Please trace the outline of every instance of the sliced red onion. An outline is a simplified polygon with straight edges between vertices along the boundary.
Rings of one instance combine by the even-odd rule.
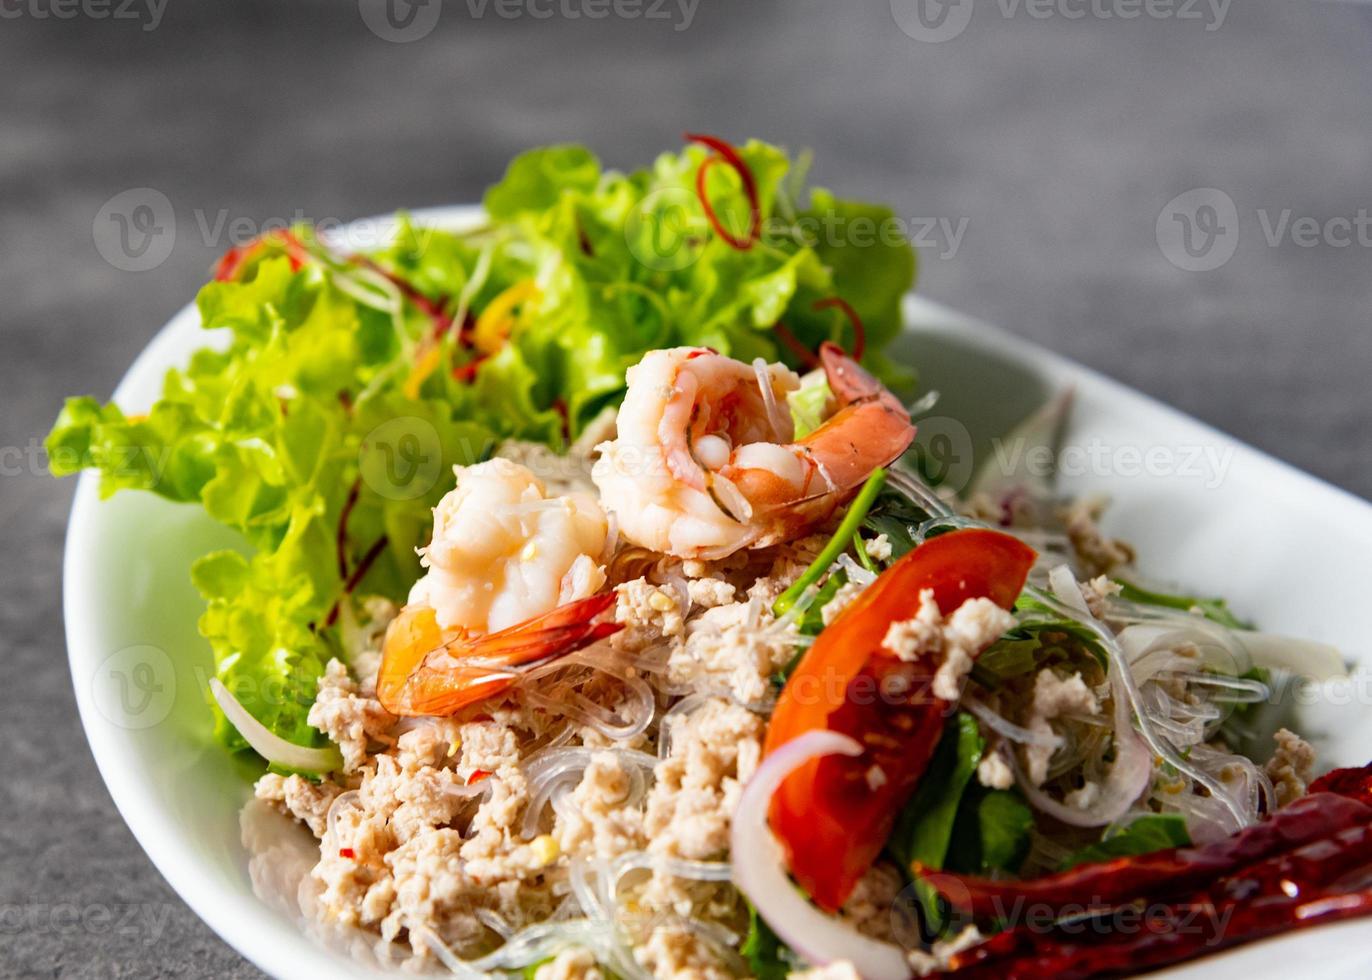
[[[312,748],[291,743],[272,732],[248,712],[218,678],[212,678],[209,683],[212,695],[228,720],[255,751],[270,763],[289,769],[322,774],[333,772],[342,767],[342,755],[336,747]]]
[[[1049,582],[1053,591],[1061,601],[1079,615],[1090,618],[1092,614],[1086,602],[1078,582],[1070,569],[1065,565],[1060,565],[1053,568],[1049,574]]]
[[[742,792],[732,823],[731,846],[734,885],[747,896],[765,921],[787,945],[816,967],[843,960],[851,962],[864,980],[907,980],[912,974],[903,949],[868,937],[812,905],[787,875],[781,847],[767,824],[767,811],[774,792],[788,775],[813,758],[835,754],[859,756],[863,748],[852,738],[835,732],[810,731],[790,741],[765,758]]]
[[[1012,752],[1011,759],[1019,787],[1034,807],[1069,825],[1083,827],[1097,827],[1112,823],[1124,815],[1148,788],[1152,774],[1152,759],[1148,747],[1134,732],[1129,699],[1121,678],[1114,672],[1112,676],[1112,697],[1115,705],[1114,732],[1116,754],[1096,801],[1085,807],[1073,806],[1051,797],[1027,778]]]

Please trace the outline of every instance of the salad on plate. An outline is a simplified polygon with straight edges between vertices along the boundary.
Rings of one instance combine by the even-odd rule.
[[[1337,650],[1259,631],[1214,599],[1174,594],[1140,574],[1131,547],[1100,529],[1103,500],[1063,498],[1041,474],[985,472],[963,497],[935,485],[911,445],[937,394],[918,391],[916,368],[887,358],[917,266],[910,246],[877,230],[892,212],[806,186],[808,161],[766,144],[695,135],[642,171],[615,173],[578,145],[528,151],[485,196],[482,222],[452,230],[401,219],[388,242],[362,251],[300,225],[230,250],[196,300],[208,338],[143,416],[88,398],[69,399],[47,442],[57,470],[97,469],[103,494],[134,488],[193,505],[240,534],[239,547],[203,555],[192,569],[216,670],[204,695],[224,750],[261,761],[243,817],[245,843],[262,864],[259,824],[270,817],[313,842],[307,871],[283,890],[307,929],[361,943],[396,969],[556,978],[1096,977],[1146,971],[1274,934],[1372,912],[1372,768],[1322,775],[1309,743],[1263,717],[1276,689],[1342,674]],[[1071,404],[1068,392],[1022,423],[1019,435],[1050,448]]]

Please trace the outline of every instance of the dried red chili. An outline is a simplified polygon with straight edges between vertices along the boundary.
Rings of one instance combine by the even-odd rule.
[[[1324,839],[1343,829],[1372,823],[1372,807],[1345,796],[1323,793],[1298,799],[1265,821],[1230,837],[1201,847],[1176,848],[1079,866],[1068,871],[1024,881],[993,880],[933,871],[916,866],[914,872],[938,891],[960,912],[983,918],[1000,918],[1017,903],[1033,902],[1056,908],[1064,906],[1109,906],[1137,898],[1182,894],[1217,878],[1308,843]]]
[[[1372,806],[1372,764],[1364,767],[1337,769],[1315,780],[1309,787],[1310,794],[1328,792],[1357,799]]]
[[[979,945],[952,957],[950,973],[965,980],[1029,980],[1033,978],[1076,980],[1131,974],[1183,961],[1272,935],[1372,913],[1372,867],[1372,827],[1363,825],[1346,829],[1225,877],[1183,899],[1144,907],[1127,906],[1091,918],[1057,922],[1049,927],[1025,923],[998,934]],[[1114,924],[1129,921],[1129,929]]]

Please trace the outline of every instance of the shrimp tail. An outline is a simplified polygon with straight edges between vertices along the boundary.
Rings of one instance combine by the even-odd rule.
[[[821,344],[819,355],[829,386],[842,406],[876,400],[895,415],[909,422],[909,414],[902,403],[875,377],[854,360],[838,345],[827,340]]]
[[[399,716],[444,716],[508,689],[517,681],[521,668],[569,654],[620,631],[623,624],[593,621],[615,604],[615,593],[606,593],[569,603],[515,626],[484,636],[443,642],[431,609],[420,607],[406,609],[388,629],[377,685],[377,698],[388,711]]]
[[[914,440],[916,429],[905,406],[873,376],[853,360],[836,344],[825,342],[820,349],[820,356],[829,385],[841,406],[836,413],[801,442],[819,466],[827,484],[821,491],[853,493],[875,468],[888,465],[903,454]]]

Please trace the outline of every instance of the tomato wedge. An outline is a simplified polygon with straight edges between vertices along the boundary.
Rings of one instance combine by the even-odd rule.
[[[837,911],[873,863],[929,762],[951,707],[929,690],[940,660],[932,656],[908,664],[881,647],[889,626],[917,613],[921,591],[930,588],[941,610],[948,615],[969,598],[988,598],[1008,610],[1020,594],[1037,554],[1017,538],[993,530],[963,529],[935,537],[904,556],[876,580],[815,640],[784,687],[766,735],[767,754],[804,732],[819,729],[837,731],[856,739],[866,749],[859,757],[829,756],[810,762],[790,775],[774,795],[769,813],[771,826],[784,846],[792,875],[822,909]]]

